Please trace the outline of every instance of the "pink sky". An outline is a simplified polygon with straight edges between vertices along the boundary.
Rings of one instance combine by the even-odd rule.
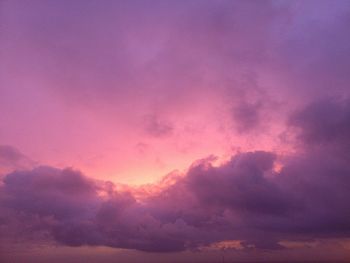
[[[3,2],[2,15],[4,30],[1,44],[3,48],[2,71],[1,108],[6,114],[1,119],[3,143],[16,147],[38,163],[62,167],[72,166],[83,171],[90,176],[114,181],[137,184],[155,181],[165,174],[175,169],[184,169],[195,160],[211,154],[222,156],[229,155],[237,149],[272,149],[280,147],[275,135],[281,131],[278,121],[283,117],[273,113],[265,99],[269,100],[282,111],[286,98],[282,92],[275,96],[276,90],[284,79],[283,75],[275,77],[276,59],[266,53],[263,41],[278,44],[278,39],[273,34],[274,22],[286,26],[288,22],[278,11],[279,7],[260,6],[235,4],[228,5],[232,12],[218,9],[216,13],[209,10],[214,3],[199,4],[195,2],[188,5],[155,4],[155,9],[140,3],[129,4],[115,3],[98,5],[94,2],[85,5],[35,2],[31,3]],[[252,141],[246,135],[246,130],[254,131],[257,111],[261,109],[269,122],[264,125],[264,135],[259,131],[259,139]],[[244,17],[244,8],[257,15],[256,21]],[[225,24],[235,20],[239,19],[239,26],[231,31]],[[219,21],[224,27],[215,24],[216,16],[222,16],[228,21]],[[234,108],[238,108],[237,118],[242,118],[238,124],[235,120]],[[247,120],[243,120],[245,114],[250,114]],[[131,17],[139,16],[139,21]]]
[[[48,261],[63,256],[53,253],[51,245],[61,246],[58,253],[84,255],[85,245],[103,247],[95,249],[97,257],[116,253],[127,262],[136,262],[142,253],[133,249],[155,253],[147,255],[151,261],[157,258],[167,260],[161,250],[176,252],[176,261],[186,262],[181,253],[191,253],[190,257],[200,261],[208,256],[217,243],[235,239],[243,249],[231,248],[228,258],[252,261],[261,257],[260,235],[266,231],[269,237],[266,246],[272,249],[283,247],[283,240],[300,242],[301,247],[269,252],[267,259],[310,258],[326,246],[330,251],[324,259],[350,259],[348,240],[350,231],[346,201],[347,195],[341,186],[349,183],[349,136],[349,128],[350,6],[348,1],[104,1],[5,1],[0,1],[0,113],[0,211],[4,208],[4,222],[13,217],[13,222],[21,222],[20,211],[30,214],[29,223],[37,215],[40,223],[54,237],[44,241]],[[51,226],[79,221],[76,217],[67,219],[69,212],[37,210],[17,199],[22,192],[31,200],[56,196],[58,190],[63,203],[74,210],[95,211],[91,220],[98,223],[100,237],[90,237],[81,242],[71,243],[72,237],[62,237],[65,228],[52,230]],[[103,213],[106,203],[111,202],[114,208],[114,197],[126,210],[120,224],[130,220],[131,228],[145,224],[156,234],[133,243],[134,232],[125,233],[125,243],[109,236],[103,227],[116,228]],[[13,226],[6,226],[4,244],[10,244],[20,236],[9,231]],[[338,192],[324,207],[319,191]],[[307,222],[318,217],[330,218],[313,229]],[[23,189],[17,184],[22,180],[34,180],[29,189]],[[75,189],[85,189],[81,195],[71,196],[69,183]],[[174,244],[169,241],[168,235],[179,235]],[[217,216],[223,223],[214,222],[208,214]],[[308,250],[305,241],[318,243]],[[92,183],[93,194],[84,188]],[[165,248],[160,247],[163,239],[170,246]],[[28,252],[36,260],[35,249]],[[173,205],[178,214],[167,210]],[[260,180],[254,177],[253,173],[262,174]],[[40,195],[44,185],[50,189]],[[192,252],[205,247],[207,252]],[[226,236],[226,227],[234,232]],[[203,234],[203,228],[210,232],[210,236]],[[255,246],[257,251],[250,251],[248,246]],[[90,204],[87,209],[80,198]],[[318,168],[319,163],[325,164],[325,169]],[[109,188],[109,181],[116,186]],[[290,223],[295,216],[297,223]],[[216,161],[209,161],[215,155]]]

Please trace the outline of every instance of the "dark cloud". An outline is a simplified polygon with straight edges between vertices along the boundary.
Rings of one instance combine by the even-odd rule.
[[[136,199],[130,190],[116,191],[111,183],[106,183],[90,180],[79,172],[69,169],[61,170],[48,167],[40,167],[30,171],[14,172],[6,176],[0,189],[1,221],[2,236],[15,237],[20,228],[22,240],[39,236],[68,246],[99,245],[148,251],[166,252],[193,249],[219,241],[234,239],[242,241],[241,245],[246,248],[281,249],[280,240],[303,240],[307,238],[327,238],[350,237],[350,214],[349,199],[350,175],[349,156],[345,158],[340,149],[349,147],[345,143],[348,119],[348,103],[335,103],[332,99],[313,103],[293,115],[290,122],[293,127],[297,124],[300,141],[304,148],[286,159],[281,170],[277,173],[273,168],[277,157],[275,153],[259,151],[236,154],[227,162],[219,166],[212,166],[212,158],[200,160],[193,164],[184,176],[177,176],[175,181],[156,194],[145,196],[140,200]],[[309,147],[310,143],[319,143],[319,147]],[[326,108],[328,114],[318,114]]]
[[[281,249],[280,240],[303,240],[317,237],[333,238],[350,236],[350,140],[350,106],[348,99],[332,99],[314,100],[332,92],[347,94],[349,79],[349,17],[348,3],[339,1],[338,10],[325,16],[322,12],[333,5],[333,1],[322,1],[314,8],[315,3],[305,5],[298,18],[298,4],[284,4],[273,1],[176,1],[170,4],[166,2],[109,2],[105,5],[96,5],[92,0],[85,3],[66,1],[47,4],[41,2],[25,3],[17,10],[10,1],[2,3],[1,22],[5,29],[1,37],[1,47],[5,48],[4,61],[15,63],[15,70],[8,77],[29,70],[32,77],[45,76],[44,83],[74,105],[88,102],[89,106],[100,100],[130,110],[130,104],[136,105],[135,115],[146,113],[155,108],[165,112],[175,104],[180,105],[175,111],[180,112],[199,98],[207,103],[214,88],[229,100],[236,127],[240,132],[258,131],[273,107],[261,85],[260,78],[270,71],[282,78],[284,85],[273,84],[265,89],[272,93],[282,93],[288,100],[290,94],[297,97],[295,89],[302,94],[299,99],[313,102],[289,117],[288,126],[296,136],[297,152],[283,160],[283,167],[278,172],[273,169],[277,153],[258,151],[237,154],[221,166],[214,166],[210,159],[201,160],[192,165],[186,173],[156,194],[138,199],[129,191],[116,191],[111,183],[94,181],[75,170],[43,167],[7,173],[0,185],[0,240],[11,239],[36,242],[44,239],[70,246],[97,245],[152,251],[168,252],[195,249],[215,242],[232,239],[241,240],[243,248]],[[174,129],[173,124],[153,114],[143,127],[150,136],[161,137],[170,135]],[[20,166],[25,157],[11,146],[0,146],[0,165]],[[38,66],[29,68],[25,61],[36,61]],[[253,75],[245,80],[246,71],[253,71]]]
[[[350,99],[332,98],[327,98],[313,102],[307,106],[302,110],[298,111],[292,115],[288,122],[290,126],[297,129],[297,133],[298,139],[302,141],[302,143],[310,146],[327,147],[333,146],[339,150],[346,150],[348,154],[350,150]]]

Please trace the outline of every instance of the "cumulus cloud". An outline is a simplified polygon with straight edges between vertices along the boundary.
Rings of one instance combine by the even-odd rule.
[[[183,118],[186,113],[198,110],[200,117],[212,111],[219,120],[221,109],[229,110],[230,120],[223,118],[222,124],[234,120],[235,128],[241,133],[258,132],[275,108],[272,101],[279,96],[298,105],[311,102],[288,117],[287,125],[296,140],[296,152],[282,159],[282,167],[277,172],[273,165],[279,157],[277,153],[269,151],[241,152],[219,166],[213,164],[210,158],[195,162],[184,174],[171,177],[171,183],[154,187],[158,190],[144,195],[130,188],[119,189],[109,182],[92,180],[77,170],[27,166],[28,159],[12,146],[0,146],[0,166],[10,167],[0,184],[0,240],[12,239],[24,242],[45,240],[68,246],[99,245],[148,251],[170,252],[196,249],[227,240],[240,240],[239,248],[282,249],[281,240],[349,237],[350,233],[350,165],[350,101],[344,97],[348,94],[349,72],[349,2],[317,1],[317,9],[312,1],[300,6],[299,2],[284,3],[276,1],[185,1],[141,3],[109,2],[102,6],[88,0],[83,6],[80,2],[24,3],[20,9],[10,1],[2,3],[1,23],[5,25],[0,44],[4,49],[4,64],[13,65],[2,78],[7,79],[3,94],[14,92],[13,100],[6,104],[7,96],[1,96],[8,112],[17,103],[17,94],[29,94],[36,85],[20,92],[12,81],[21,72],[30,72],[30,79],[37,79],[74,106],[79,104],[108,107],[127,119],[149,116],[140,126],[151,136],[160,138],[170,135],[175,128],[169,117],[175,115],[175,123]],[[330,98],[318,99],[330,93],[342,94],[342,99]],[[37,61],[37,67],[29,67],[24,61]],[[145,151],[145,145],[137,145],[140,152]],[[36,97],[26,102],[36,103]],[[33,119],[23,114],[23,120]],[[213,125],[204,118],[206,125]],[[52,113],[47,120],[55,117]]]
[[[48,167],[41,167],[26,171],[15,172],[7,174],[0,189],[1,219],[1,236],[16,238],[16,231],[20,231],[27,239],[39,236],[67,246],[100,245],[149,251],[158,251],[165,252],[195,249],[226,240],[240,240],[240,248],[282,249],[282,240],[302,240],[316,238],[327,238],[348,237],[350,233],[350,216],[349,197],[350,174],[349,159],[338,150],[349,147],[344,142],[349,117],[347,104],[333,103],[333,99],[314,103],[291,116],[291,126],[298,126],[299,139],[304,148],[284,160],[283,168],[278,172],[273,169],[277,155],[271,152],[257,151],[237,154],[225,163],[218,166],[213,165],[211,158],[198,161],[191,166],[183,176],[177,176],[172,184],[167,185],[155,193],[136,198],[130,189],[117,190],[112,183],[97,181],[88,178],[79,172],[69,169],[62,170]],[[322,141],[328,142],[317,147],[309,147],[308,135],[315,140],[310,143]],[[325,102],[329,113],[323,118],[317,113],[324,108]]]

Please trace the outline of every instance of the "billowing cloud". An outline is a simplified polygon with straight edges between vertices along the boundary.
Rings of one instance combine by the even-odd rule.
[[[282,240],[303,240],[313,238],[331,238],[348,237],[350,233],[350,212],[349,201],[350,170],[348,157],[344,157],[342,149],[347,150],[348,144],[344,142],[349,116],[346,104],[335,103],[331,99],[311,104],[291,117],[290,125],[297,128],[299,142],[303,147],[283,161],[283,166],[278,172],[273,169],[277,157],[276,153],[260,151],[240,153],[221,165],[213,165],[212,158],[200,160],[193,164],[184,175],[175,176],[172,182],[153,194],[147,194],[136,197],[132,189],[119,190],[111,183],[93,180],[86,177],[79,172],[69,169],[62,170],[48,167],[39,167],[32,170],[9,173],[4,179],[1,188],[1,236],[15,237],[18,230],[28,238],[38,235],[58,243],[70,246],[99,245],[148,251],[160,251],[165,252],[195,249],[226,240],[239,240],[242,248],[282,249]],[[328,115],[322,117],[318,112],[324,109],[327,104]],[[319,147],[310,147],[310,143],[317,143]]]
[[[340,238],[350,238],[350,102],[349,98],[350,68],[349,1],[225,1],[89,1],[0,1],[0,72],[0,134],[1,140],[0,151],[0,249],[5,252],[7,244],[52,244],[64,247],[102,246],[151,252],[176,252],[231,248],[244,252],[272,250],[277,253],[297,247],[309,247],[318,242],[337,244]],[[156,183],[136,187],[130,185],[154,182],[169,171],[173,171]]]

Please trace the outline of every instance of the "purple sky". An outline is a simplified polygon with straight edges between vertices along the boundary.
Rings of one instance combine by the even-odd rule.
[[[232,1],[216,0],[132,1],[0,0],[0,262],[82,262],[87,256],[94,262],[201,262],[229,261],[350,260],[350,13],[350,2],[345,0],[311,1]]]

